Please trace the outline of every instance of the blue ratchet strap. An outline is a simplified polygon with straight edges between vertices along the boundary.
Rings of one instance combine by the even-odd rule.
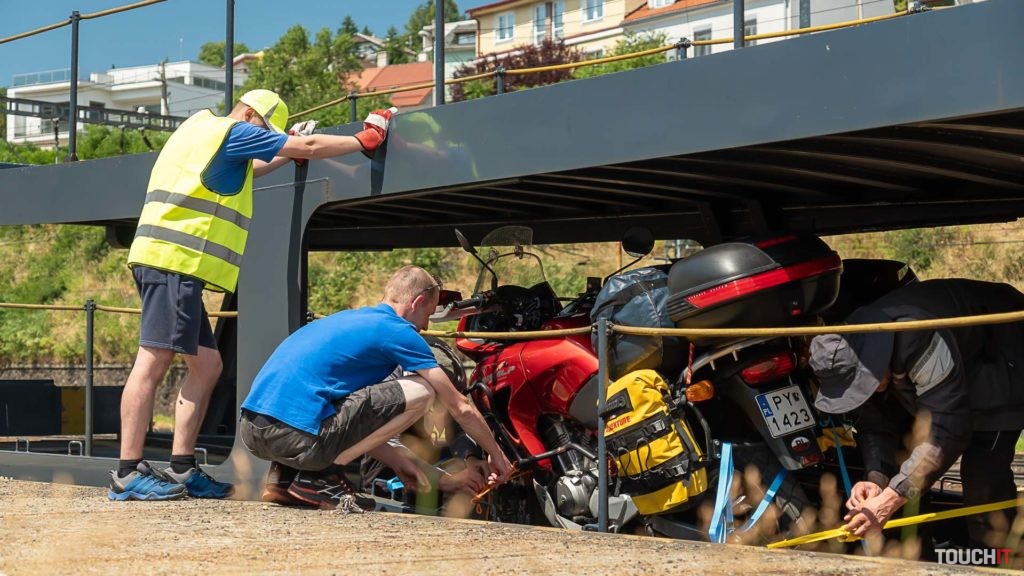
[[[841,444],[833,420],[829,416],[829,424],[833,434],[834,446],[836,450],[846,496],[849,498],[852,496],[852,486],[847,467],[846,467]],[[860,540],[862,548],[867,556],[873,556],[870,549],[867,540]]]
[[[849,498],[852,494],[852,487],[842,450],[842,447],[834,424],[831,417],[829,417],[829,424],[833,434],[834,445],[836,450],[845,491],[847,498]]]
[[[391,499],[394,499],[395,492],[398,490],[404,489],[404,484],[397,476],[385,482],[385,488],[389,493]]]
[[[770,485],[765,495],[754,512],[748,519],[740,529],[740,531],[745,532],[751,529],[768,508],[776,495],[787,475],[788,471],[786,468],[781,468]]]
[[[718,479],[717,495],[708,533],[710,541],[716,543],[725,543],[733,522],[732,504],[729,498],[734,469],[733,460],[733,445],[726,441],[722,446]]]

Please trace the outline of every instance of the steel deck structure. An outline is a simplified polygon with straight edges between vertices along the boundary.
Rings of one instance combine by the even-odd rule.
[[[257,181],[253,220],[237,296],[238,326],[221,336],[227,376],[237,380],[235,411],[260,367],[279,342],[304,323],[304,263],[307,250],[362,250],[455,245],[454,226],[476,240],[496,225],[526,223],[534,228],[536,243],[614,241],[631,225],[644,224],[660,238],[691,238],[707,244],[742,235],[787,230],[823,234],[961,223],[1010,221],[1024,215],[1024,33],[1024,1],[994,0],[614,74],[398,115],[385,152],[371,162],[360,155],[310,162],[304,169],[283,170]],[[75,223],[106,225],[121,242],[130,241],[155,155],[148,154],[51,166],[0,169],[0,224]],[[77,482],[103,485],[110,459],[0,452],[4,474],[49,480],[56,469],[73,471]],[[236,441],[230,458],[212,471],[218,477],[255,485],[266,468]],[[329,133],[352,134],[355,124],[329,129]]]

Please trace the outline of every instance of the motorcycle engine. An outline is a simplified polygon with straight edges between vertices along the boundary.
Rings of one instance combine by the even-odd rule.
[[[559,514],[571,518],[585,515],[589,513],[589,504],[591,496],[597,485],[597,478],[589,472],[573,471],[559,478],[556,484],[556,503]]]
[[[569,450],[555,457],[559,465],[561,474],[555,482],[555,502],[559,515],[569,518],[573,518],[590,515],[590,501],[598,482],[595,463],[575,450]],[[547,446],[552,449],[560,448],[573,442],[574,438],[569,426],[563,420],[549,419],[542,427]],[[575,440],[579,445],[587,442],[584,436],[577,432]]]

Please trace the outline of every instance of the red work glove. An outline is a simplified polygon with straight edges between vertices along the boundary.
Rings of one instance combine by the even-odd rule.
[[[295,124],[288,130],[287,134],[290,136],[308,136],[313,134],[317,126],[318,122],[315,120],[309,120],[301,122]],[[305,164],[306,159],[293,159],[296,165],[301,166]]]
[[[393,115],[399,111],[394,107],[384,110],[375,110],[370,113],[364,121],[364,129],[354,135],[361,145],[363,149],[363,154],[371,159],[378,147],[383,143],[387,136],[390,122]]]

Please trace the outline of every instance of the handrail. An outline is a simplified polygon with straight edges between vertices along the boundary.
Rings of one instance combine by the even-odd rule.
[[[691,41],[687,39],[677,43],[626,54],[563,64],[521,69],[508,69],[501,71],[501,75],[518,75],[583,67],[642,57],[683,47],[712,45],[732,43],[733,37],[720,39]],[[891,14],[783,31],[750,35],[744,37],[744,41],[751,41],[799,35],[843,28],[901,17],[913,13],[908,9]],[[344,96],[291,115],[289,119],[294,119],[355,98],[377,95],[386,95],[434,87],[435,83],[431,82],[381,91],[353,92]],[[458,84],[498,75],[499,71],[495,70],[470,76],[449,79],[444,81],[445,85]]]
[[[0,309],[19,309],[36,310],[59,311],[83,311],[86,309],[81,306],[59,305],[31,304],[15,303],[0,303]],[[132,314],[141,314],[141,309],[100,305],[93,306],[95,310],[113,313]],[[219,318],[238,318],[238,311],[217,311],[206,314],[210,317]]]
[[[150,5],[166,1],[167,0],[144,0],[135,3],[92,13],[78,15],[80,20],[91,19]],[[66,20],[32,30],[0,39],[0,44],[2,44],[66,26],[71,24],[71,18]]]

